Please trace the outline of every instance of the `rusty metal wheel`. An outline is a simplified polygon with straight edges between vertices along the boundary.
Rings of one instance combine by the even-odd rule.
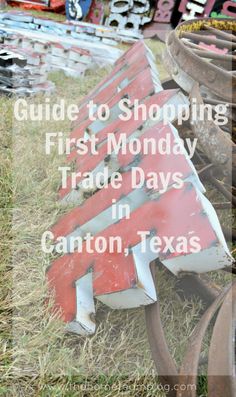
[[[236,331],[236,286],[235,282],[227,295],[219,312],[214,328],[209,352],[208,371],[208,387],[209,397],[231,397],[236,395],[236,357],[235,359],[236,351],[235,341]]]
[[[198,139],[200,144],[211,163],[220,168],[224,176],[233,181],[233,185],[236,186],[236,147],[234,142],[236,127],[235,121],[236,93],[235,89],[236,85],[235,64],[236,66],[236,20],[206,18],[182,23],[173,31],[168,36],[166,43],[166,49],[163,61],[174,81],[186,92],[190,94],[190,102],[192,114],[195,103],[200,110],[200,105],[209,104],[215,111],[215,106],[220,104],[228,107],[227,113],[228,121],[227,125],[221,128],[212,121],[208,119],[206,109],[204,120],[199,119],[199,109],[197,117],[190,118],[192,122],[191,127],[194,134]],[[211,50],[212,45],[217,51]],[[231,130],[233,135],[231,140]]]
[[[160,313],[160,309],[159,300],[158,300],[152,304],[145,307],[145,313],[147,329],[148,338],[151,350],[152,355],[157,371],[160,382],[163,386],[167,384],[170,386],[170,390],[167,395],[169,397],[176,397],[176,391],[174,391],[174,387],[178,384],[178,371],[175,363],[169,351],[162,324]],[[151,263],[151,270],[154,282],[156,277],[156,262]]]
[[[232,71],[231,67],[227,67],[227,64],[234,66],[236,59],[235,55],[236,43],[236,36],[226,31],[236,32],[236,20],[206,18],[182,23],[173,31],[168,36],[166,43],[166,51],[163,60],[173,79],[187,92],[191,92],[193,86],[196,81],[201,85],[225,101],[230,101],[236,102],[236,94],[234,90],[236,86],[236,77]],[[205,50],[198,44],[199,42],[212,45],[216,45],[220,48],[226,48],[230,52],[227,54],[218,54],[208,49]],[[212,34],[221,38],[212,39]]]

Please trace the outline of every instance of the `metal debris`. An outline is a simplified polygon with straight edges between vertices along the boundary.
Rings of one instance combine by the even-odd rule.
[[[204,120],[200,120],[199,114],[197,118],[192,118],[191,122],[194,133],[208,158],[214,164],[221,167],[224,172],[225,176],[228,176],[231,180],[232,174],[232,153],[235,146],[227,136],[224,131],[211,120],[208,120],[207,113],[206,109],[205,112]],[[190,97],[191,101],[194,100],[198,107],[198,111],[199,113],[200,106],[204,104],[203,100],[201,96],[199,88],[197,82],[193,88],[191,92]],[[236,167],[236,159],[234,155],[234,164]]]
[[[39,54],[44,57],[45,63],[47,64],[48,70],[53,71],[61,70],[67,75],[73,77],[80,77],[85,75],[86,71],[95,67],[96,63],[91,55],[89,51],[77,47],[69,46],[64,46],[58,43],[35,40],[29,37],[13,34],[6,34],[2,37],[2,41],[6,46],[10,45],[20,49],[26,50],[29,49]]]
[[[145,315],[147,327],[147,333],[149,342],[151,347],[152,355],[154,361],[156,366],[159,380],[161,384],[170,386],[170,390],[167,397],[176,397],[176,392],[175,388],[178,383],[178,372],[177,367],[169,351],[161,319],[160,306],[159,300],[157,298],[156,302],[145,307]],[[150,266],[154,283],[156,276],[156,271],[157,263],[153,262]]]
[[[180,87],[190,94],[192,104],[193,100],[199,105],[204,102],[210,105],[214,108],[217,104],[224,104],[228,106],[228,118],[234,123],[235,92],[236,78],[232,72],[235,61],[234,57],[235,39],[234,35],[227,32],[229,31],[236,32],[235,20],[202,19],[197,21],[192,21],[184,23],[178,26],[175,31],[171,32],[167,39],[167,48],[163,60],[170,74]],[[233,183],[235,186],[235,167],[236,163],[235,152],[235,144],[231,141],[231,137],[221,128],[215,125],[213,121],[206,120],[200,121],[198,119],[193,122],[191,126],[194,133],[198,138],[204,152],[213,164],[220,166],[224,173],[229,178],[233,177]],[[200,90],[197,89],[196,81],[200,85]],[[216,35],[212,39],[212,32]]]
[[[204,31],[204,35],[206,34],[205,27],[206,26],[217,28],[220,30],[235,30],[235,21],[229,20],[220,21],[212,19],[200,19],[202,20],[191,21],[180,25],[173,31],[169,35],[166,43],[167,47],[163,61],[167,69],[170,73],[173,79],[187,92],[191,91],[196,80],[202,86],[206,87],[220,98],[226,101],[232,101],[232,94],[234,100],[235,94],[232,89],[236,84],[236,78],[231,72],[220,67],[208,62],[189,47],[183,39],[189,37],[189,32],[194,31]],[[203,35],[199,35],[198,42],[205,40]],[[228,41],[229,45],[233,46],[233,44]],[[221,49],[223,44],[216,42],[221,45]],[[212,37],[209,41],[212,42]]]
[[[150,0],[140,0],[139,2],[135,2],[132,0],[126,0],[122,2],[119,0],[112,0],[110,3],[110,14],[105,23],[108,26],[113,26],[119,29],[127,29],[134,34],[139,33],[141,28],[152,20],[152,16]]]
[[[236,393],[236,383],[235,372],[236,366],[235,347],[236,325],[236,286],[235,282],[227,295],[223,303],[216,321],[214,328],[209,352],[208,375],[208,388],[210,397],[220,397],[223,395],[226,397],[233,397]]]
[[[23,34],[27,35],[31,32],[31,37],[45,38],[46,41],[56,41],[62,44],[70,44],[91,51],[94,56],[93,52],[94,50],[98,57],[98,48],[101,54],[100,59],[102,58],[104,62],[108,63],[119,58],[121,51],[115,48],[118,42],[123,42],[132,43],[142,37],[140,34],[133,37],[125,32],[121,29],[117,31],[109,27],[85,22],[69,21],[64,23],[62,22],[56,22],[53,20],[36,17],[33,16],[24,12],[12,11],[11,12],[1,13],[0,16],[0,28],[9,31],[16,31],[23,35]]]
[[[17,96],[33,95],[42,92],[49,94],[54,90],[54,83],[47,81],[47,70],[44,58],[44,56],[26,49],[20,49],[9,46],[0,46],[0,92],[9,95],[19,95]]]

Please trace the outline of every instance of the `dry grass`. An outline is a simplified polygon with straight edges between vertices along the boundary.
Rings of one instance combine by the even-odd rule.
[[[58,166],[63,164],[63,157],[58,157],[55,153],[50,156],[45,156],[44,145],[46,132],[62,131],[69,135],[71,123],[67,120],[60,122],[25,122],[17,123],[13,121],[12,110],[14,99],[1,98],[0,107],[3,118],[0,131],[0,228],[1,232],[0,245],[0,299],[1,303],[0,318],[1,335],[0,388],[0,396],[59,396],[114,397],[119,395],[132,396],[162,396],[154,387],[158,386],[147,340],[143,309],[118,311],[111,310],[99,303],[97,307],[97,333],[88,339],[64,333],[64,325],[50,310],[52,301],[45,280],[45,273],[51,258],[41,252],[40,241],[42,233],[50,228],[65,210],[57,202],[57,192],[60,182],[60,176],[57,170]],[[170,348],[178,363],[181,359],[187,342],[201,309],[201,302],[195,301],[183,302],[176,298],[173,282],[160,270],[157,281],[164,324]],[[61,73],[51,75],[51,79],[56,83],[57,91],[50,101],[55,102],[62,97],[71,103],[75,103],[95,86],[108,70],[99,70],[95,76],[91,71],[84,80],[65,78]],[[156,43],[151,45],[159,60],[161,49]],[[36,101],[40,103],[44,98],[39,97],[29,102]],[[49,305],[44,303],[49,296]],[[151,384],[150,391],[146,389]],[[86,378],[89,383],[85,386]],[[122,387],[118,393],[120,383]]]

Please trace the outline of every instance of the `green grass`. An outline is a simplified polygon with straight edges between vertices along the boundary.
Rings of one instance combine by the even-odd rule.
[[[141,390],[138,396],[158,397],[162,395],[157,389],[158,385],[155,370],[147,340],[145,319],[143,309],[116,311],[97,303],[97,330],[94,336],[87,338],[65,333],[62,321],[50,311],[53,298],[50,294],[46,284],[46,271],[51,258],[41,252],[40,239],[43,232],[49,229],[66,210],[57,202],[57,190],[60,184],[60,176],[56,168],[64,163],[64,158],[56,155],[45,156],[44,147],[46,131],[62,131],[69,136],[71,126],[68,120],[61,122],[15,122],[12,112],[15,100],[0,97],[0,109],[2,117],[0,132],[0,286],[0,379],[0,396],[81,397],[116,397],[117,395],[134,396],[134,388]],[[174,283],[161,269],[158,273],[157,286],[160,299],[163,322],[170,349],[177,363],[181,362],[189,337],[199,317],[202,306],[200,301],[194,300],[183,302],[174,293]],[[76,103],[87,93],[108,73],[109,69],[100,69],[95,72],[89,72],[84,79],[70,79],[59,73],[50,74],[50,79],[55,82],[57,90],[51,98],[52,104],[62,97],[69,103]],[[162,45],[155,42],[148,42],[156,56],[162,78],[166,76],[161,60]],[[199,379],[200,393],[205,396],[206,383],[203,377]],[[29,103],[42,102],[44,97],[40,96],[34,99],[29,99]],[[86,380],[90,386],[85,393],[83,387]],[[202,350],[207,351],[207,339]],[[45,305],[46,297],[50,302]]]

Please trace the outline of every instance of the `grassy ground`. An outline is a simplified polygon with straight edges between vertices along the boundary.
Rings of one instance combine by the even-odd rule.
[[[158,385],[147,339],[143,309],[118,311],[112,310],[98,303],[96,321],[98,326],[96,334],[88,339],[64,333],[64,325],[50,310],[52,300],[45,281],[45,273],[51,259],[41,252],[40,241],[42,233],[50,228],[65,210],[57,203],[57,191],[60,184],[60,176],[57,170],[58,166],[63,164],[63,158],[56,155],[46,156],[44,148],[46,132],[62,131],[69,134],[70,130],[70,122],[66,120],[62,122],[25,122],[17,123],[13,118],[14,99],[2,97],[0,101],[0,110],[2,117],[0,129],[0,298],[1,305],[0,312],[1,343],[0,348],[0,396],[49,396],[114,397],[119,395],[132,396],[162,396],[157,390]],[[197,300],[183,302],[178,299],[173,290],[175,285],[161,270],[158,274],[157,285],[160,298],[163,321],[170,349],[178,364],[179,363],[192,330],[199,317],[202,304]],[[75,103],[94,87],[108,71],[104,69],[96,72],[90,72],[83,80],[67,78],[60,73],[52,74],[49,78],[55,82],[57,89],[51,100],[52,104],[62,97],[68,102]],[[149,43],[159,62],[162,48],[156,43]],[[28,102],[43,102],[42,96]],[[205,381],[201,386],[201,394],[205,395]],[[45,298],[49,298],[49,304],[45,305]],[[160,66],[162,77],[165,70]],[[207,339],[203,350],[206,351]]]

